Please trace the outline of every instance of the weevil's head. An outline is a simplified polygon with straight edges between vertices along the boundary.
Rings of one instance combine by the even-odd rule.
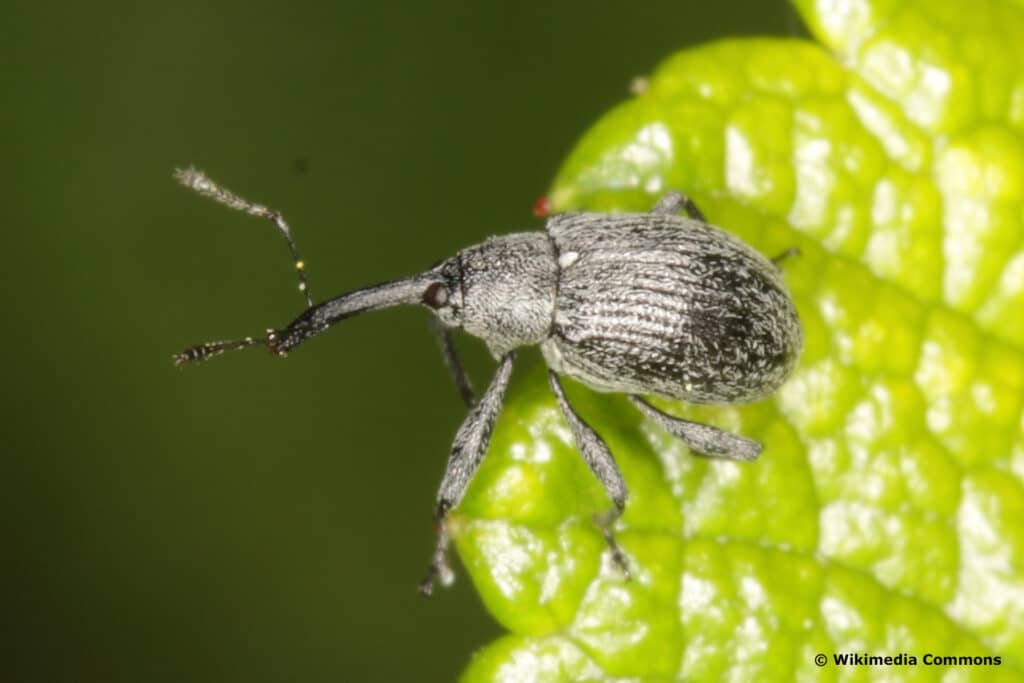
[[[557,277],[557,269],[552,246],[543,232],[512,234],[494,238],[463,250],[426,273],[429,283],[424,287],[423,304],[432,309],[446,326],[462,328],[485,341],[492,353],[497,357],[517,347],[540,343],[549,335],[553,317]]]

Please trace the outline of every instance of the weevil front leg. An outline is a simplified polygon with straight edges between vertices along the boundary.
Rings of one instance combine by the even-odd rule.
[[[436,581],[447,587],[454,581],[454,574],[448,563],[448,553],[450,538],[445,523],[446,516],[461,500],[467,487],[485,454],[493,427],[503,402],[513,365],[514,353],[510,352],[503,356],[494,377],[482,398],[471,410],[456,433],[447,465],[436,499],[435,518],[437,526],[437,541],[428,572],[418,587],[422,595],[431,595]]]
[[[651,213],[659,214],[676,215],[685,209],[688,216],[693,219],[705,223],[707,222],[703,214],[689,197],[677,191],[669,191],[658,200],[651,210]]]
[[[761,444],[753,440],[704,424],[672,416],[656,408],[638,396],[632,395],[628,398],[644,416],[653,421],[667,432],[683,441],[691,450],[707,456],[737,460],[750,461],[756,459],[762,449]]]
[[[628,493],[620,472],[610,451],[603,440],[573,409],[566,397],[556,374],[548,370],[549,383],[560,409],[568,423],[575,442],[584,460],[602,484],[613,505],[606,513],[596,516],[595,519],[610,550],[614,561],[622,570],[627,579],[631,576],[625,555],[615,540],[612,531],[613,525],[623,512]]]
[[[431,316],[431,327],[440,347],[446,365],[460,395],[467,407],[472,408],[475,403],[475,395],[471,383],[455,350],[449,329],[437,317]]]

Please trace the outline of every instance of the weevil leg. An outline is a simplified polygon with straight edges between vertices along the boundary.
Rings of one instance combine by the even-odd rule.
[[[691,450],[707,456],[737,460],[751,461],[757,458],[762,449],[762,445],[755,441],[708,425],[687,420],[670,415],[656,408],[638,396],[632,395],[628,397],[645,417],[652,420],[667,432],[683,441]]]
[[[614,561],[622,570],[627,579],[631,576],[626,557],[615,540],[611,528],[624,510],[627,495],[627,489],[613,457],[605,442],[575,411],[567,400],[556,374],[548,370],[549,383],[560,409],[568,423],[576,445],[586,463],[600,481],[614,506],[605,513],[595,516],[595,521],[599,527],[610,550]]]
[[[461,500],[467,487],[485,454],[493,427],[503,402],[514,360],[514,352],[503,355],[494,377],[481,399],[471,410],[456,433],[443,478],[437,494],[435,513],[435,519],[438,529],[437,541],[428,572],[419,585],[419,593],[430,596],[436,581],[447,587],[454,581],[454,574],[448,563],[448,550],[450,538],[445,525],[445,517]]]
[[[658,200],[651,210],[651,213],[660,214],[676,215],[684,209],[690,218],[706,223],[706,219],[703,214],[689,197],[677,191],[669,191]]]
[[[475,396],[471,383],[455,350],[449,329],[436,317],[431,316],[431,327],[440,347],[446,365],[460,395],[467,407],[472,408],[475,403]]]
[[[771,259],[774,264],[778,267],[781,268],[782,263],[786,260],[793,257],[799,256],[801,254],[799,247],[794,246],[786,249]]]

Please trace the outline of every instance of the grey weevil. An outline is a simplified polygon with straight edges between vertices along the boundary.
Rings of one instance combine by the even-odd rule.
[[[796,311],[775,264],[735,237],[707,223],[694,204],[678,192],[667,192],[648,213],[565,213],[548,216],[544,230],[503,235],[466,248],[420,274],[353,291],[313,306],[302,263],[282,215],[246,201],[217,185],[192,168],[175,173],[181,183],[227,206],[272,220],[288,242],[307,307],[293,322],[262,337],[200,344],[175,355],[177,364],[200,361],[228,350],[263,345],[279,357],[334,324],[359,313],[402,304],[421,304],[435,313],[434,328],[447,364],[469,412],[456,433],[436,500],[437,542],[421,592],[430,595],[436,580],[447,586],[455,579],[447,558],[450,540],[443,520],[459,502],[484,455],[509,382],[516,348],[538,345],[548,367],[549,384],[581,455],[601,483],[614,506],[596,519],[615,561],[629,577],[627,561],[610,529],[625,507],[628,491],[606,442],[572,409],[558,378],[565,375],[599,391],[624,393],[643,415],[702,455],[747,461],[757,458],[761,444],[717,428],[668,415],[640,397],[649,394],[701,404],[736,404],[762,399],[776,390],[791,372],[802,349],[802,331]],[[497,372],[477,402],[448,335],[456,327],[482,339],[498,362]]]

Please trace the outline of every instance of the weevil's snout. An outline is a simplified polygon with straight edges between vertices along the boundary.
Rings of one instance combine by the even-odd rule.
[[[263,344],[271,354],[281,357],[287,356],[291,350],[343,320],[365,312],[394,306],[422,304],[430,308],[450,327],[460,324],[461,294],[457,259],[451,259],[425,273],[352,291],[308,308],[284,328],[268,329],[266,337],[223,342],[212,342],[191,347],[175,355],[173,359],[176,365],[196,363],[227,351]]]
[[[433,271],[360,289],[344,294],[308,308],[288,325],[280,329],[268,331],[267,337],[261,340],[272,354],[285,357],[293,348],[318,335],[336,323],[365,312],[401,305],[424,304],[434,309],[449,308],[457,297],[452,292],[452,285],[437,272]]]
[[[291,349],[300,344],[307,339],[326,329],[327,325],[318,325],[305,317],[301,317],[282,330],[268,329],[265,344],[270,353],[279,357],[286,357]]]

